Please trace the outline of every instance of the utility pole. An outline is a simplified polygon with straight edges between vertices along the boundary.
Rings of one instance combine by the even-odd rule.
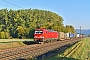
[[[81,25],[80,27],[80,40],[81,38]]]

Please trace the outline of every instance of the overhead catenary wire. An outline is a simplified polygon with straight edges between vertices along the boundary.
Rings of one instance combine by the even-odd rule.
[[[1,0],[4,2],[17,7],[19,8],[23,8],[17,5],[12,3],[5,0]]]
[[[24,8],[13,3],[9,2],[5,0],[1,0],[4,2],[17,7],[22,9]],[[35,6],[33,4],[29,2],[30,5]]]

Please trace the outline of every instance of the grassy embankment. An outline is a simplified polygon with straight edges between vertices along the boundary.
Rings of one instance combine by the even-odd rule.
[[[67,49],[62,53],[52,57],[46,60],[90,60],[90,38],[86,38],[81,41],[72,46]]]
[[[24,46],[27,45],[22,42],[29,41],[33,41],[33,39],[0,39],[0,50],[3,49],[16,47]]]

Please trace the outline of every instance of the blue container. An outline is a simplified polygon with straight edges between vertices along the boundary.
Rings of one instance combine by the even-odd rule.
[[[69,35],[70,38],[74,38],[75,34],[71,33]]]

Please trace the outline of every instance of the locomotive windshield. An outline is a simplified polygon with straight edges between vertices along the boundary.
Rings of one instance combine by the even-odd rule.
[[[35,34],[42,34],[44,32],[42,31],[35,31]]]

